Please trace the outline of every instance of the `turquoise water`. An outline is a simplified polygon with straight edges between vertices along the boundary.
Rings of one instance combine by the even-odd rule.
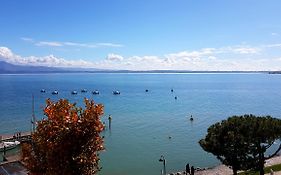
[[[0,133],[11,133],[29,130],[32,107],[32,92],[35,97],[35,112],[38,119],[43,116],[42,111],[46,97],[55,100],[61,98],[66,98],[81,105],[84,97],[93,98],[96,102],[105,104],[105,114],[102,120],[106,122],[108,115],[112,114],[112,129],[104,131],[106,151],[101,153],[102,168],[101,175],[129,175],[160,174],[163,164],[158,161],[161,155],[165,156],[167,163],[167,172],[183,170],[186,163],[199,167],[213,166],[219,163],[213,155],[205,153],[200,147],[198,141],[205,136],[208,126],[229,116],[250,113],[258,115],[270,115],[281,118],[281,75],[257,74],[50,74],[46,75],[0,75]],[[96,89],[100,90],[100,95],[93,95],[89,92],[84,94],[79,92],[83,87],[91,91]],[[113,90],[120,90],[122,95],[116,96],[112,95]],[[50,94],[54,90],[59,90],[59,95],[55,96]],[[71,90],[77,90],[79,95],[71,95]],[[194,115],[194,122],[189,121],[189,115]],[[46,93],[39,93],[42,88],[46,89]],[[144,91],[149,88],[149,92]],[[177,101],[173,98],[177,96]],[[169,91],[173,88],[174,92]]]

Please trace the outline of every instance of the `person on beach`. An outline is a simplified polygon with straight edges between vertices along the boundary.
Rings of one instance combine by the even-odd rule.
[[[270,169],[270,175],[274,175],[274,173],[273,169]]]
[[[3,153],[5,157],[6,154],[6,146],[4,144],[4,146]]]
[[[191,175],[194,175],[195,170],[193,165],[192,167],[191,165]]]
[[[190,174],[190,166],[188,162],[186,165],[186,174]]]

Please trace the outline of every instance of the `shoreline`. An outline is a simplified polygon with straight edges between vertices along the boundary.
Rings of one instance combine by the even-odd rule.
[[[232,175],[233,173],[232,169],[222,164],[212,167],[203,168],[199,170],[196,170],[195,173],[197,175]],[[277,154],[276,156],[270,159],[266,160],[265,167],[272,166],[272,165],[281,164],[281,154]],[[178,171],[180,172],[168,173],[171,175],[182,175],[186,173],[183,171]],[[273,173],[276,175],[281,175],[281,171]]]

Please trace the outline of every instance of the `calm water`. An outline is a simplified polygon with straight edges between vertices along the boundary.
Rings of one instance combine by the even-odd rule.
[[[102,169],[101,175],[129,175],[160,174],[163,164],[157,160],[164,154],[167,161],[167,172],[182,170],[187,162],[193,165],[203,167],[216,165],[220,163],[210,154],[205,153],[199,146],[198,141],[205,136],[208,126],[229,116],[250,113],[258,115],[270,115],[281,118],[281,75],[257,74],[53,74],[49,75],[0,75],[0,133],[13,133],[17,131],[25,131],[31,128],[30,122],[32,105],[31,94],[35,95],[35,113],[38,118],[42,117],[42,111],[46,97],[55,100],[61,98],[66,98],[81,105],[84,97],[93,98],[96,102],[105,104],[105,114],[103,119],[107,124],[107,118],[110,113],[113,117],[111,130],[104,131],[106,152],[101,153]],[[79,92],[84,88],[91,90],[98,89],[101,94],[94,96],[90,92],[83,94]],[[117,96],[112,95],[112,90],[121,90],[121,95]],[[79,90],[78,95],[70,95],[71,90]],[[55,96],[50,94],[54,90],[59,90],[59,95]],[[190,114],[196,119],[191,123],[189,119]],[[42,88],[46,89],[46,94],[40,93]],[[145,89],[150,89],[146,94]],[[177,96],[177,101],[173,98]],[[169,91],[173,88],[174,92]]]

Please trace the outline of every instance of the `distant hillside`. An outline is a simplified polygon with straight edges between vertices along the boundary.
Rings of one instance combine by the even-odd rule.
[[[106,71],[106,70],[91,68],[87,69],[83,68],[57,68],[53,67],[37,66],[32,66],[16,65],[2,61],[0,61],[0,74],[9,74],[28,73],[73,73],[94,72],[102,72]]]
[[[270,71],[269,74],[281,74],[281,71]]]
[[[88,68],[57,68],[53,67],[35,66],[14,65],[3,61],[0,61],[0,74],[5,74],[34,73],[265,73],[276,74],[280,74],[280,71],[273,72],[261,71],[200,71],[180,70],[159,70],[141,71],[121,70],[108,70],[104,69]]]
[[[65,72],[65,70],[57,68],[46,67],[40,66],[30,66],[16,65],[12,64],[2,61],[0,61],[0,74],[13,73],[40,73],[57,72]]]

